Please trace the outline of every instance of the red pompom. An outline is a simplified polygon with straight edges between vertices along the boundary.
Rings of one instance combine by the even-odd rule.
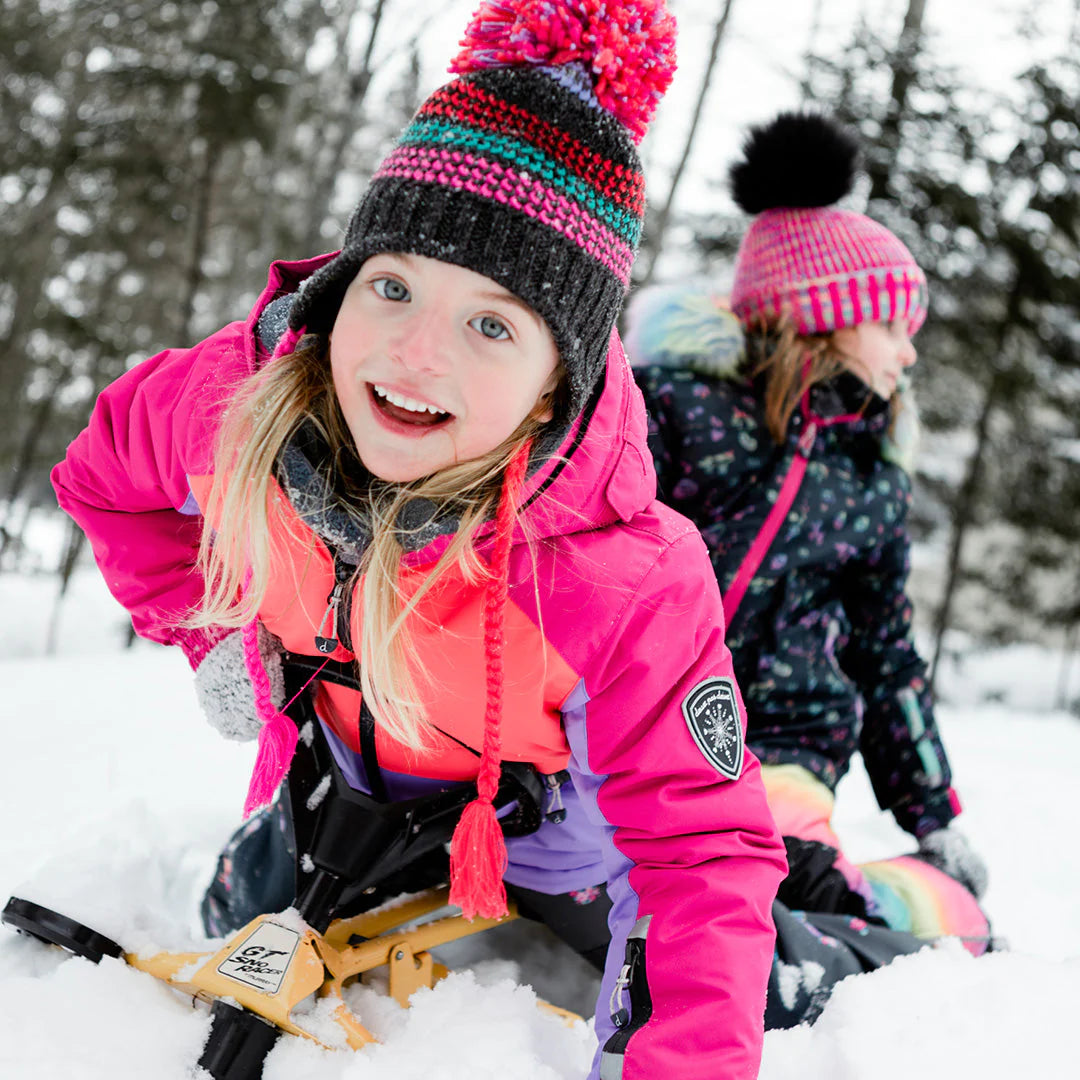
[[[461,42],[463,49],[450,66],[451,73],[463,74],[488,68],[520,66],[557,66],[578,62],[592,74],[596,99],[628,129],[635,141],[640,141],[674,74],[676,24],[661,0],[485,0],[473,17]]]

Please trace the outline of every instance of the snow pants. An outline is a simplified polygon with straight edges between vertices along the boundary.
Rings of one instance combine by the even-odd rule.
[[[958,937],[974,956],[986,951],[990,938],[988,921],[970,892],[961,884],[916,856],[902,856],[856,865],[846,858],[831,824],[835,798],[829,788],[800,765],[776,765],[761,768],[768,801],[787,848],[790,872],[780,887],[773,912],[777,930],[777,942],[766,1010],[766,1028],[790,1027],[816,1018],[836,983],[848,975],[873,970],[944,937]]]
[[[295,900],[295,874],[296,852],[288,798],[284,793],[273,805],[253,815],[232,836],[219,856],[215,875],[202,900],[201,915],[206,934],[218,938],[240,928],[259,914],[282,911]],[[603,885],[562,894],[549,895],[507,883],[507,892],[517,903],[520,915],[543,923],[602,973],[611,936],[606,921],[611,905]],[[449,856],[442,848],[364,892],[363,905],[355,905],[341,915],[357,914],[404,892],[413,892],[447,882],[449,873]]]

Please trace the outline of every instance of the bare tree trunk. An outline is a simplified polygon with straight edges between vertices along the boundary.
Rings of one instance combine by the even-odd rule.
[[[715,26],[709,54],[690,125],[680,158],[675,169],[665,202],[653,218],[642,254],[647,260],[644,271],[639,277],[639,284],[646,285],[652,280],[663,243],[677,191],[691,155],[697,131],[703,112],[720,48],[735,0],[725,0],[723,9]]]
[[[1018,314],[1021,287],[1018,280],[1013,285],[998,334],[994,352],[994,367],[976,426],[976,445],[968,464],[967,471],[952,507],[952,528],[944,587],[934,626],[934,648],[929,678],[932,691],[944,645],[944,638],[951,624],[953,603],[958,585],[962,559],[962,550],[967,531],[974,522],[976,503],[981,490],[982,474],[989,444],[990,420],[1004,392],[1006,381],[1002,373],[1004,354],[1011,328]]]
[[[257,256],[251,261],[258,266],[267,266],[276,257],[294,257],[305,256],[311,253],[305,244],[301,250],[283,250],[284,243],[293,238],[283,229],[278,183],[282,167],[289,159],[289,150],[295,136],[306,95],[310,89],[310,77],[305,69],[305,58],[316,38],[332,22],[326,3],[315,4],[304,24],[304,38],[289,42],[292,80],[286,93],[270,148],[265,155],[270,167],[261,170],[255,182],[261,201]]]
[[[17,571],[19,566],[19,560],[26,551],[25,537],[31,517],[39,507],[36,499],[32,499],[21,507],[22,513],[16,519],[14,507],[9,507],[3,529],[5,536],[4,550],[12,552],[12,569]]]
[[[195,188],[189,258],[179,316],[178,342],[184,345],[190,344],[192,339],[195,302],[199,290],[205,279],[203,261],[207,250],[212,212],[214,190],[222,158],[222,147],[216,140],[207,140],[202,169],[197,179]]]
[[[65,74],[70,73],[72,78],[68,110],[57,135],[56,149],[51,161],[42,162],[42,167],[50,171],[45,193],[30,213],[21,231],[22,239],[5,257],[8,263],[8,280],[15,292],[11,321],[0,343],[0,369],[3,373],[5,393],[13,400],[21,399],[32,364],[27,342],[37,318],[37,307],[52,267],[52,244],[56,235],[55,218],[67,195],[67,173],[81,153],[76,137],[81,124],[78,107],[82,100],[86,77],[84,57],[75,49],[65,59]],[[6,433],[0,436],[0,444],[12,445]]]
[[[932,690],[943,650],[944,637],[951,624],[953,603],[959,582],[963,544],[968,530],[973,523],[976,503],[981,486],[983,468],[988,448],[990,419],[999,402],[1001,379],[994,375],[986,392],[976,431],[976,445],[968,464],[967,471],[952,509],[953,522],[943,592],[934,627],[934,649],[930,672],[930,684]]]
[[[374,48],[387,0],[376,0],[364,54],[359,70],[349,76],[347,97],[337,123],[331,127],[333,134],[329,142],[329,153],[313,183],[307,205],[305,235],[309,242],[318,244],[321,226],[330,204],[345,152],[354,131],[354,124],[369,87],[373,73],[371,65]],[[355,1],[339,32],[338,54],[344,61],[349,27],[359,7],[359,0]]]
[[[806,103],[811,93],[811,85],[810,80],[812,59],[815,55],[817,42],[820,30],[824,0],[814,0],[811,22],[804,57],[804,73],[800,90],[802,102]]]
[[[33,411],[29,426],[21,440],[12,471],[0,526],[0,561],[15,538],[15,534],[8,528],[15,504],[20,495],[31,472],[38,445],[52,417],[55,403],[56,382],[50,392],[39,401]]]
[[[1074,583],[1072,597],[1064,611],[1064,629],[1060,670],[1054,702],[1054,709],[1068,710],[1072,704],[1073,696],[1071,691],[1072,673],[1077,654],[1080,650],[1080,562],[1073,551],[1073,567]]]
[[[60,617],[63,601],[80,554],[85,544],[85,535],[80,527],[73,520],[69,520],[64,553],[58,568],[59,588],[50,617],[45,644],[45,655],[54,655],[56,650],[59,630]]]
[[[893,75],[889,106],[878,141],[881,148],[887,151],[868,164],[867,170],[871,180],[870,200],[888,198],[891,172],[890,166],[901,141],[901,127],[906,109],[908,94],[915,78],[915,63],[921,49],[924,18],[927,0],[908,0],[908,6],[900,36],[893,54]]]
[[[260,180],[264,185],[259,228],[258,249],[260,256],[256,265],[267,266],[273,259],[284,253],[278,251],[281,229],[280,210],[277,195],[276,180],[281,164],[286,158],[286,149],[295,132],[300,110],[301,88],[298,83],[289,87],[269,157],[270,168],[266,169]],[[292,251],[284,254],[297,258],[302,252]]]
[[[1075,621],[1066,628],[1062,653],[1062,660],[1057,691],[1055,698],[1055,708],[1062,710],[1067,710],[1071,704],[1070,686],[1072,669],[1080,641],[1080,622]]]

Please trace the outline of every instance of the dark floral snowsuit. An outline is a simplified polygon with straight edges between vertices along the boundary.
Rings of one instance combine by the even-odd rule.
[[[911,495],[907,472],[881,455],[889,420],[888,404],[847,373],[811,391],[811,413],[826,418],[863,410],[860,419],[820,429],[797,497],[726,632],[749,717],[749,745],[765,764],[801,764],[834,790],[856,750],[861,751],[878,800],[906,830],[919,836],[945,825],[956,815],[950,800],[950,767],[937,730],[923,664],[912,641],[912,609],[905,590],[910,560],[906,521]],[[746,378],[717,378],[683,369],[648,367],[635,372],[650,414],[650,443],[658,475],[658,497],[693,520],[703,532],[722,591],[726,590],[761,527],[795,456],[806,418],[796,409],[783,446],[776,446],[765,424],[760,388]]]
[[[945,933],[961,936],[976,955],[986,947],[988,926],[974,899],[963,887],[915,856],[901,856],[856,867],[847,860],[830,825],[833,791],[860,750],[879,804],[917,837],[947,825],[958,812],[948,761],[935,722],[923,663],[913,644],[911,605],[905,592],[910,557],[906,521],[912,492],[907,471],[890,460],[889,405],[845,373],[811,390],[808,415],[821,422],[798,493],[725,632],[748,713],[748,744],[762,762],[769,800],[788,847],[790,872],[773,907],[778,939],[766,1010],[766,1028],[788,1027],[815,1019],[839,979],[881,966]],[[692,519],[703,533],[722,592],[726,592],[779,495],[809,421],[799,409],[791,419],[784,444],[777,446],[764,423],[763,385],[741,376],[716,377],[685,368],[655,366],[635,371],[650,414],[650,446],[656,466],[659,498]]]

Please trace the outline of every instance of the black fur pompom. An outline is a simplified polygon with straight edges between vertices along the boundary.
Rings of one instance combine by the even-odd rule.
[[[819,114],[786,112],[779,115],[770,124],[752,127],[743,147],[743,160],[732,166],[729,174],[734,201],[747,213],[756,214],[768,209],[825,207],[834,204],[851,190],[857,165],[858,147],[854,139],[834,122]]]

